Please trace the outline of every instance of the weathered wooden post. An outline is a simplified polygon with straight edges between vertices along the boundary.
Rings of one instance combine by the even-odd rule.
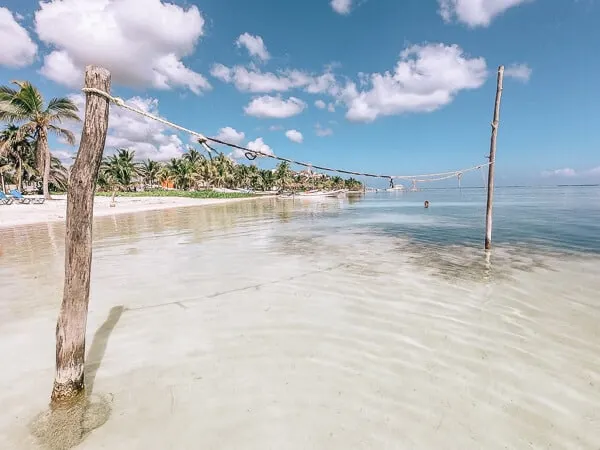
[[[79,150],[70,175],[67,199],[66,234],[65,245],[65,273],[63,299],[56,329],[56,371],[51,399],[53,404],[74,399],[85,390],[84,377],[85,341],[89,296],[92,253],[92,230],[94,195],[108,128],[109,100],[99,94],[87,92],[85,116]],[[85,76],[85,87],[98,89],[110,94],[110,71],[94,66],[87,66]]]
[[[492,220],[493,206],[494,184],[494,171],[495,165],[496,143],[499,123],[500,105],[503,87],[504,66],[500,66],[498,69],[497,82],[497,87],[494,112],[493,121],[491,125],[492,129],[489,160],[488,184],[487,191],[486,229],[485,240],[485,250],[491,250],[492,235]]]

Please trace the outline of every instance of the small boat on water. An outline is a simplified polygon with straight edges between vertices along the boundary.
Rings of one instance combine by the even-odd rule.
[[[211,189],[215,192],[222,193],[253,193],[253,192],[247,189],[240,189],[218,188],[215,188]]]
[[[388,192],[397,192],[404,191],[405,189],[405,187],[403,185],[399,184],[397,185],[396,185],[385,190]]]
[[[246,189],[240,188],[236,189],[222,188],[213,188],[213,191],[221,193],[235,193],[250,194],[260,196],[271,196],[276,194],[276,192],[272,191],[255,191],[251,189]]]

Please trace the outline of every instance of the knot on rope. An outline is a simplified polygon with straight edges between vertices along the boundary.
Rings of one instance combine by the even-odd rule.
[[[115,97],[111,100],[118,106],[123,107],[125,105],[125,101],[121,98],[117,97]]]

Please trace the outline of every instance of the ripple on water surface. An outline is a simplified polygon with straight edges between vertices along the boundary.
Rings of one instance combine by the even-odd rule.
[[[289,448],[549,448],[587,449],[600,447],[600,306],[597,295],[600,267],[598,255],[536,245],[501,243],[490,258],[459,240],[417,239],[411,227],[435,227],[435,220],[452,223],[439,218],[397,220],[405,231],[392,233],[383,222],[391,223],[390,213],[370,207],[368,198],[362,204],[328,203],[263,202],[149,213],[97,221],[88,341],[103,340],[103,356],[95,362],[94,393],[111,396],[112,414],[104,426],[92,432],[77,448]],[[15,362],[0,381],[2,405],[13,413],[0,421],[0,430],[10,448],[29,448],[33,443],[24,424],[44,409],[52,378],[53,330],[60,299],[64,230],[59,225],[0,232],[4,253],[0,263],[0,275],[12,288],[1,299],[0,350]],[[112,307],[124,305],[124,312],[109,334],[103,324]],[[477,224],[463,218],[458,227],[479,230]],[[363,215],[360,210],[375,209],[374,221]]]

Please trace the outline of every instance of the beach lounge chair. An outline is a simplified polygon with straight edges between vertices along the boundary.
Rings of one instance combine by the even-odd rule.
[[[9,205],[13,203],[13,199],[5,195],[4,192],[0,191],[0,205]]]
[[[19,202],[23,204],[30,204],[28,203],[37,204],[43,204],[45,200],[43,197],[25,197],[20,191],[16,190],[11,190],[10,192],[11,196]]]

